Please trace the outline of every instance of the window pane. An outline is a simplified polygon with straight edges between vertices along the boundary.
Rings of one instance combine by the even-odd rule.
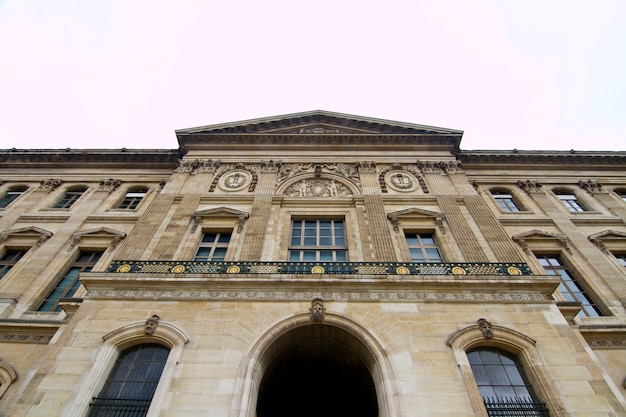
[[[231,237],[231,233],[227,232],[207,232],[204,233],[201,241],[198,246],[194,260],[202,262],[205,261],[223,261],[225,258]]]

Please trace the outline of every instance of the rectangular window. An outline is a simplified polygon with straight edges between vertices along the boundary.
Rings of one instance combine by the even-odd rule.
[[[595,317],[603,315],[600,310],[575,277],[567,268],[558,256],[544,255],[546,256],[538,256],[538,259],[548,275],[554,275],[559,276],[561,281],[558,288],[561,293],[565,298],[566,301],[581,302],[582,309],[578,316],[583,317]]]
[[[5,208],[11,203],[23,194],[26,189],[26,187],[20,187],[15,189],[7,191],[4,196],[0,198],[0,208]]]
[[[559,193],[557,196],[564,206],[571,212],[582,212],[586,211],[584,207],[580,203],[575,195],[563,193]]]
[[[227,250],[231,237],[231,233],[227,232],[208,232],[203,235],[202,240],[199,245],[194,260],[197,261],[224,261]]]
[[[83,189],[79,189],[75,190],[71,190],[67,191],[63,197],[52,207],[54,208],[63,208],[67,209],[71,207],[81,196],[85,190]]]
[[[39,307],[38,311],[58,312],[62,310],[58,305],[60,299],[72,297],[76,292],[80,286],[79,273],[91,271],[101,256],[102,252],[84,251],[79,256],[66,272],[54,288]]]
[[[498,192],[493,191],[492,195],[502,211],[507,212],[519,212],[520,210],[513,197],[510,193]]]
[[[24,250],[7,250],[4,254],[0,260],[0,279],[2,279],[23,256],[27,252]]]
[[[426,262],[441,263],[442,259],[441,254],[433,234],[421,233],[407,233],[406,238],[411,256],[411,262]]]
[[[289,261],[300,262],[336,262],[347,261],[347,247],[343,220],[292,220],[291,238],[289,248]]]

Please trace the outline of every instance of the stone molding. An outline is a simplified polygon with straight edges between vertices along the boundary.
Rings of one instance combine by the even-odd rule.
[[[117,289],[89,289],[84,298],[103,299],[128,299],[175,300],[179,299],[192,300],[290,300],[309,300],[313,298],[322,298],[329,301],[379,301],[402,302],[502,302],[553,302],[550,296],[546,294],[527,292],[437,292],[407,291],[387,291],[383,292],[369,291],[291,291],[217,290],[139,290]]]
[[[210,159],[204,160],[198,159],[193,160],[180,160],[178,166],[174,172],[179,173],[186,173],[190,175],[194,175],[198,173],[203,173],[212,172],[220,166],[221,162],[218,160],[214,161]]]
[[[399,164],[393,164],[388,167],[382,169],[379,175],[379,182],[382,193],[388,193],[387,186],[399,192],[408,192],[416,190],[419,187],[424,194],[429,193],[426,183],[416,169]],[[394,176],[398,176],[398,175],[402,176],[404,184],[397,184],[394,180]],[[396,174],[395,171],[399,171]]]
[[[37,190],[42,191],[46,193],[49,193],[53,191],[63,183],[63,180],[59,179],[51,179],[53,178],[46,180],[41,180],[40,185]]]
[[[16,238],[16,240],[25,241],[33,248],[37,248],[40,246],[51,237],[53,236],[53,233],[35,226],[31,226],[22,228],[9,230],[0,233],[0,245],[12,238]]]
[[[451,174],[463,173],[462,165],[461,161],[456,160],[446,161],[435,160],[435,161],[422,160],[418,160],[417,165],[421,172],[427,174],[431,174],[431,173],[444,175]]]
[[[541,193],[542,191],[540,190],[542,186],[542,184],[537,181],[525,180],[518,180],[517,185],[529,195],[533,193]]]
[[[580,180],[578,184],[579,184],[580,187],[584,189],[591,194],[604,193],[608,193],[602,189],[602,185],[600,182],[591,180]]]
[[[215,176],[208,190],[210,193],[215,191],[220,184],[225,184],[224,182],[229,175],[239,173],[244,175],[247,177],[245,185],[243,188],[248,187],[247,192],[254,192],[258,182],[258,174],[251,166],[240,163],[235,164],[230,164],[222,166]],[[232,188],[225,191],[237,191],[241,189],[239,188],[234,189]],[[222,189],[229,188],[225,186],[219,186]]]

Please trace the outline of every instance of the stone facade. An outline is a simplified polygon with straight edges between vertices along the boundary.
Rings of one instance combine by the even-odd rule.
[[[177,131],[178,150],[0,150],[0,282],[0,415],[23,417],[50,416],[87,417],[122,352],[139,345],[158,344],[170,350],[147,411],[148,416],[264,417],[270,415],[345,415],[351,412],[375,416],[487,416],[484,389],[471,368],[468,352],[496,350],[516,358],[537,401],[553,416],[625,416],[626,342],[626,152],[520,151],[461,151],[462,131],[317,111]],[[314,233],[315,243],[299,239],[296,223]],[[86,270],[80,259],[95,252],[98,261]],[[82,267],[75,289],[63,283]],[[325,243],[326,225],[331,223],[333,243]]]

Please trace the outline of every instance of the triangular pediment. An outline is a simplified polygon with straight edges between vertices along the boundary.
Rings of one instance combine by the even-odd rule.
[[[193,216],[194,218],[213,217],[228,217],[245,218],[249,217],[249,213],[235,209],[226,207],[216,207],[218,208],[213,208],[194,212]]]
[[[298,113],[262,118],[177,130],[176,132],[179,137],[187,135],[208,134],[275,134],[302,135],[365,134],[453,135],[462,135],[463,131],[436,127],[367,117],[318,110]]]
[[[441,219],[445,216],[441,213],[432,211],[418,208],[410,208],[408,209],[401,210],[394,212],[388,213],[387,217],[390,219],[399,218],[414,218],[418,217],[425,218]]]
[[[46,239],[52,237],[53,233],[44,229],[38,227],[32,226],[0,232],[0,241],[4,240],[10,236],[18,237],[33,237],[37,239],[42,237]]]

